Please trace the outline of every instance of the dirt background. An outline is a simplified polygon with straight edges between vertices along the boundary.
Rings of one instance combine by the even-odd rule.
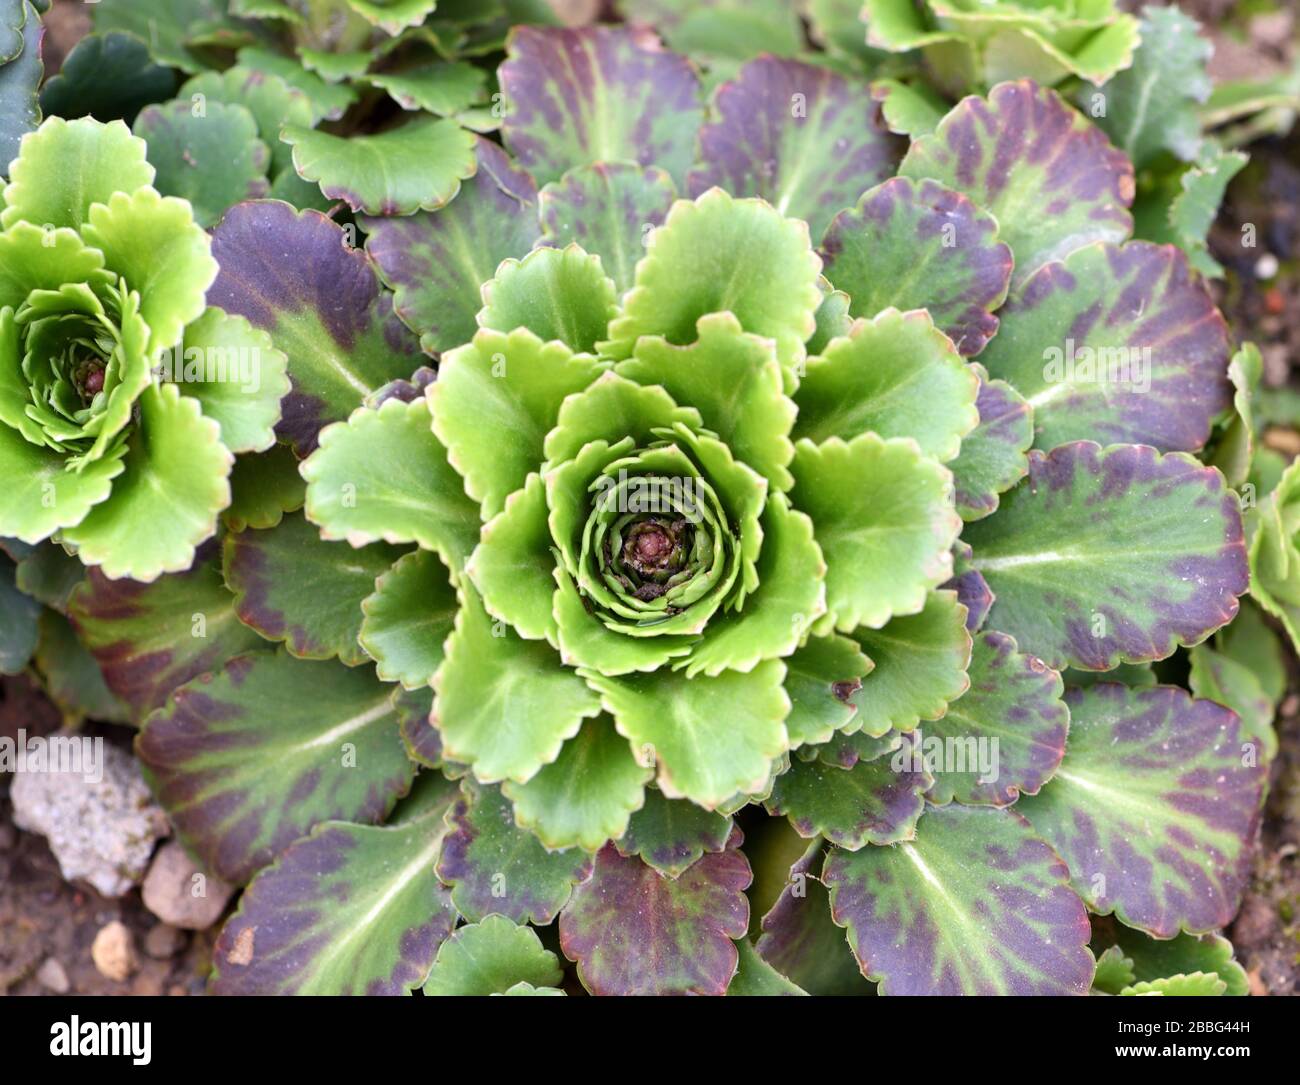
[[[71,993],[199,995],[203,990],[216,930],[183,935],[171,954],[153,959],[142,948],[158,921],[145,909],[137,890],[118,900],[107,899],[88,888],[65,884],[43,838],[16,830],[12,823],[7,780],[0,777],[0,994],[54,993],[36,974],[48,960],[57,961]],[[1225,282],[1214,288],[1238,338],[1257,341],[1265,357],[1265,385],[1300,389],[1300,379],[1292,372],[1300,355],[1300,132],[1283,139],[1268,139],[1251,145],[1251,163],[1234,182],[1210,240],[1213,252],[1227,270]],[[1292,658],[1292,683],[1276,720],[1282,749],[1275,763],[1251,888],[1229,933],[1255,994],[1300,995],[1300,770],[1300,665]],[[1299,3],[1268,0],[1182,0],[1181,7],[1201,20],[1216,42],[1212,72],[1217,78],[1262,77],[1285,70],[1295,63]],[[21,726],[30,734],[48,733],[59,727],[59,713],[27,678],[0,678],[0,735],[14,737]],[[134,934],[140,966],[129,979],[116,983],[99,974],[91,960],[91,945],[98,930],[118,919]],[[52,71],[90,26],[83,3],[57,0],[47,22],[46,62]],[[1284,424],[1269,431],[1267,442],[1292,456],[1300,451],[1300,434]],[[555,0],[577,21],[598,5],[590,0]],[[110,726],[93,732],[129,749],[131,731]],[[1260,245],[1251,251],[1240,247],[1241,225],[1255,223]]]

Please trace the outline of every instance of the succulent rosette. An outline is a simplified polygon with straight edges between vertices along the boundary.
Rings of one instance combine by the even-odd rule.
[[[890,133],[867,83],[822,67],[765,56],[747,63],[705,103],[693,65],[631,30],[515,31],[498,77],[507,96],[502,142],[477,141],[476,171],[440,209],[362,217],[363,250],[327,217],[268,199],[238,203],[213,231],[221,272],[210,299],[273,336],[295,376],[282,429],[294,452],[250,461],[256,500],[237,496],[220,552],[150,586],[88,578],[69,614],[142,729],[136,749],[182,840],[210,872],[249,887],[215,947],[217,992],[537,993],[560,986],[560,958],[528,926],[557,924],[560,948],[591,992],[1075,993],[1242,980],[1220,938],[1244,887],[1268,758],[1268,706],[1247,702],[1233,669],[1260,641],[1231,623],[1249,583],[1235,453],[1227,326],[1180,248],[1132,240],[1132,162],[1055,92],[1024,80],[964,100],[910,144]],[[1159,683],[1150,663],[1193,653],[1192,691]],[[176,637],[181,611],[207,615],[207,639]]]
[[[204,294],[218,272],[207,235],[194,223],[188,202],[158,195],[143,144],[122,124],[52,118],[23,139],[5,191],[0,234],[0,469],[13,481],[0,514],[0,534],[31,544],[53,537],[109,576],[145,580],[191,565],[195,546],[214,533],[218,514],[228,503],[233,452],[269,447],[285,384],[283,356],[243,320],[206,307]],[[218,380],[204,364],[186,369],[185,354],[236,362],[233,375],[222,365]]]

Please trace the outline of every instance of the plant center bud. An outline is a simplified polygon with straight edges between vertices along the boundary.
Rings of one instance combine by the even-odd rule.
[[[648,519],[633,526],[628,533],[623,550],[623,562],[643,577],[650,579],[656,579],[675,573],[682,567],[685,549],[684,533],[687,527],[684,521],[674,522],[657,519]]]
[[[78,366],[74,382],[83,400],[89,400],[103,390],[105,379],[105,365],[97,359],[87,359]]]

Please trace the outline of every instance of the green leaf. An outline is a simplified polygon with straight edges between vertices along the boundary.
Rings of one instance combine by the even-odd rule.
[[[627,741],[618,734],[610,717],[603,715],[585,722],[577,735],[565,743],[558,757],[522,785],[508,780],[502,785],[504,793],[513,801],[516,821],[536,835],[546,847],[554,849],[577,846],[594,853],[608,840],[623,837],[631,814],[642,805],[646,782],[653,776],[653,766],[638,763]]]
[[[879,629],[893,616],[918,612],[924,605],[928,591],[952,576],[951,548],[962,526],[952,506],[952,475],[937,462],[923,455],[914,440],[894,438],[885,441],[869,431],[847,441],[835,436],[817,445],[806,439],[798,440],[792,469],[797,483],[791,496],[795,506],[810,515],[827,564],[826,584],[828,615],[820,622],[819,633],[831,627],[848,633],[862,624]]]
[[[420,110],[444,117],[453,116],[487,99],[487,72],[468,63],[458,62],[438,62],[363,77],[365,82],[382,89],[406,111]]]
[[[0,674],[19,674],[26,668],[36,648],[38,637],[38,620],[42,611],[41,603],[19,591],[15,583],[15,570],[11,562],[0,558],[0,622]]]
[[[130,720],[130,710],[108,690],[103,674],[94,658],[81,643],[69,621],[54,610],[44,609],[39,617],[39,640],[35,654],[35,662],[43,677],[46,691],[62,713],[65,722],[79,723],[87,719],[125,723]]]
[[[878,738],[892,730],[911,731],[923,720],[941,719],[952,702],[969,690],[968,668],[972,653],[972,639],[965,626],[966,612],[953,591],[934,591],[927,595],[923,609],[914,615],[895,618],[879,630],[861,628],[850,634],[875,666],[849,700],[858,708],[853,729]]]
[[[1233,945],[1220,934],[1209,934],[1198,937],[1182,933],[1169,940],[1154,939],[1142,932],[1119,924],[1113,924],[1100,933],[1096,940],[1102,943],[1112,942],[1110,949],[1121,952],[1128,961],[1131,969],[1128,979],[1120,986],[1128,986],[1138,981],[1154,981],[1194,972],[1202,972],[1216,974],[1226,985],[1226,995],[1243,996],[1250,990],[1246,970],[1233,959]]]
[[[845,337],[832,339],[818,356],[808,359],[795,398],[799,410],[793,436],[819,443],[835,437],[848,442],[869,431],[882,438],[912,437],[924,455],[945,462],[956,456],[965,438],[981,421],[976,405],[979,382],[975,371],[954,351],[952,341],[935,326],[930,314],[921,309],[903,313],[889,307],[871,319],[855,321]]]
[[[151,54],[159,63],[193,72],[205,66],[204,61],[188,44],[195,29],[202,26],[233,28],[235,24],[226,19],[225,6],[218,0],[174,0],[163,6],[138,4],[135,0],[99,0],[94,10],[94,27],[99,32],[124,31],[149,44]]]
[[[216,223],[228,207],[242,200],[264,196],[268,191],[267,173],[270,162],[270,149],[258,136],[258,126],[252,114],[242,106],[215,101],[206,104],[202,113],[196,113],[189,99],[180,99],[161,105],[151,105],[142,110],[133,125],[133,132],[148,143],[148,159],[157,171],[155,185],[163,194],[188,199],[193,206],[195,221],[208,228]]]
[[[585,252],[575,244],[562,249],[542,247],[520,260],[507,259],[498,267],[495,277],[481,287],[485,305],[476,318],[481,327],[506,332],[521,328],[530,330],[545,342],[560,341],[575,351],[591,352],[606,333],[610,319],[617,313],[614,282],[605,276],[600,259]]]
[[[250,530],[225,536],[223,547],[224,577],[236,599],[235,606],[240,620],[270,641],[284,642],[289,653],[300,659],[338,659],[347,666],[356,666],[368,660],[357,640],[363,617],[361,603],[375,591],[376,581],[402,553],[396,548],[382,543],[356,549],[322,540],[316,527],[299,515],[291,515],[269,530]]]
[[[190,568],[197,546],[216,532],[220,512],[230,503],[229,475],[235,457],[220,443],[220,426],[203,416],[197,400],[181,396],[175,384],[148,387],[139,399],[140,423],[128,443],[121,476],[115,482],[110,500],[95,506],[77,525],[63,529],[62,539],[74,547],[84,564],[100,566],[109,578],[127,576],[147,583],[161,574]]]
[[[791,367],[804,356],[804,343],[816,330],[814,315],[822,300],[817,280],[821,262],[811,249],[806,223],[784,218],[763,200],[737,200],[715,188],[694,201],[678,201],[651,237],[648,253],[637,265],[635,287],[625,296],[622,315],[609,325],[610,342],[601,347],[612,358],[629,358],[639,336],[656,334],[679,346],[695,342],[698,318],[712,312],[731,311],[746,332],[775,339],[780,362]]]
[[[851,315],[870,318],[892,307],[903,310],[924,309],[963,356],[977,355],[997,331],[998,321],[992,314],[1006,299],[1013,263],[1010,247],[998,239],[998,221],[960,194],[926,178],[916,182],[898,176],[864,193],[853,209],[838,213],[825,231],[821,244],[828,279],[851,296]]]
[[[1252,402],[1255,391],[1263,372],[1263,359],[1257,346],[1246,342],[1234,355],[1228,366],[1228,375],[1233,387],[1233,412],[1207,462],[1223,471],[1229,486],[1240,487],[1248,481],[1256,449],[1255,420]]]
[[[1234,713],[1210,701],[1195,701],[1184,691],[1167,685],[1137,691],[1116,683],[1067,694],[1071,715],[1069,750],[1053,781],[1037,796],[1023,796],[1016,806],[1069,864],[1074,888],[1095,912],[1110,914],[1159,938],[1171,938],[1181,930],[1196,934],[1225,926],[1235,914],[1250,871],[1250,852],[1257,830],[1266,772],[1257,759],[1243,757],[1239,722]]]
[[[541,185],[557,180],[571,168],[599,161],[630,161],[663,167],[679,185],[693,157],[696,132],[702,117],[696,74],[686,58],[645,42],[626,27],[596,26],[571,30],[519,26],[511,33],[499,77],[508,107],[502,128],[506,145]]]
[[[185,329],[183,343],[171,353],[171,379],[177,382],[181,391],[199,401],[204,415],[220,424],[222,444],[235,453],[267,451],[275,444],[275,427],[281,416],[281,400],[290,390],[286,356],[274,347],[267,333],[251,326],[245,317],[227,314],[213,306]],[[198,379],[190,379],[192,370]]]
[[[362,616],[358,639],[361,646],[377,664],[377,673],[381,680],[401,682],[406,689],[414,689],[427,686],[442,659],[444,642],[451,633],[458,604],[446,567],[438,556],[425,550],[418,550],[402,557],[375,581],[373,592],[361,601]]]
[[[236,55],[236,66],[281,78],[291,86],[305,94],[312,104],[315,119],[339,119],[358,98],[357,90],[346,84],[332,84],[308,70],[295,59],[266,49],[249,47],[240,49]]]
[[[1242,663],[1204,643],[1190,650],[1188,684],[1194,696],[1214,701],[1232,709],[1241,718],[1241,736],[1243,741],[1258,743],[1263,761],[1270,762],[1278,753],[1278,738],[1273,726],[1274,706],[1249,663]]]
[[[1149,981],[1143,981],[1121,990],[1120,995],[1129,996],[1144,995],[1183,996],[1201,997],[1223,995],[1228,985],[1216,975],[1197,972],[1189,975],[1180,975]]]
[[[550,924],[568,900],[573,886],[591,876],[591,858],[581,850],[549,851],[529,832],[516,826],[510,803],[496,787],[479,786],[468,779],[462,783],[462,794],[446,816],[449,830],[437,862],[437,877],[452,889],[452,900],[460,914],[472,923],[496,912],[518,923]]]
[[[34,544],[48,538],[61,528],[65,529],[84,520],[92,508],[102,503],[110,496],[114,480],[124,469],[121,450],[91,461],[79,472],[67,470],[64,456],[34,444],[8,425],[0,424],[0,476],[6,480],[6,501],[0,509],[0,534]]]
[[[849,769],[829,766],[820,761],[795,761],[789,771],[778,777],[770,799],[764,804],[771,814],[787,816],[801,836],[811,839],[821,837],[853,851],[868,846],[890,845],[916,837],[917,823],[926,807],[924,792],[935,782],[931,773],[917,769],[909,759],[900,772],[891,761],[859,761]]]
[[[676,346],[659,337],[643,337],[635,346],[632,358],[619,364],[616,372],[643,385],[659,385],[676,401],[698,409],[705,427],[717,434],[740,460],[765,477],[779,490],[789,490],[794,481],[787,468],[795,453],[789,437],[797,413],[795,405],[784,393],[782,371],[772,341],[745,333],[736,317],[728,311],[702,316],[697,323],[697,340],[690,346]]]
[[[783,722],[791,705],[782,685],[786,668],[779,660],[765,660],[748,673],[725,671],[718,675],[689,677],[663,669],[651,674],[633,674],[615,677],[583,670],[589,686],[600,693],[604,709],[614,716],[618,730],[640,752],[642,763],[658,762],[657,785],[669,798],[686,798],[709,809],[717,808],[738,792],[754,795],[767,785],[772,760],[788,749],[788,738]]]
[[[989,379],[987,371],[977,363],[975,368],[981,382],[976,403],[980,424],[962,439],[960,454],[949,464],[954,476],[957,510],[965,521],[980,520],[996,511],[1001,496],[1028,472],[1027,451],[1034,441],[1033,412],[1025,399],[1006,381]]]
[[[538,195],[538,212],[545,240],[556,245],[575,243],[587,252],[596,254],[621,295],[633,286],[636,265],[644,254],[651,227],[661,226],[677,196],[671,176],[656,166],[643,167],[627,162],[596,162],[572,168],[559,180],[546,185]]]
[[[447,461],[447,452],[432,432],[428,405],[422,398],[408,404],[394,398],[376,409],[360,408],[344,423],[335,423],[321,432],[319,449],[300,467],[307,484],[306,518],[320,526],[322,539],[346,539],[354,548],[381,540],[396,544],[412,542],[437,553],[452,570],[459,570],[478,539],[480,519],[478,507],[465,495],[461,478]]]
[[[231,474],[232,503],[223,513],[223,523],[230,531],[241,531],[248,528],[263,529],[273,527],[280,522],[285,512],[299,511],[305,502],[305,483],[298,471],[298,460],[287,446],[278,445],[263,453],[238,456]]]
[[[1081,107],[1140,170],[1151,165],[1166,151],[1184,160],[1194,160],[1201,146],[1201,122],[1196,108],[1208,99],[1212,85],[1206,66],[1214,48],[1195,21],[1175,7],[1151,6],[1143,8],[1140,25],[1141,44],[1134,54],[1132,66],[1116,74],[1103,88],[1082,88],[1078,94]]]
[[[1065,751],[1070,715],[1062,697],[1062,677],[1033,656],[1019,651],[1015,639],[991,630],[975,637],[969,672],[970,689],[950,705],[942,718],[924,726],[923,748],[915,758],[928,766],[931,747],[945,752],[934,771],[934,784],[926,794],[931,803],[942,805],[955,800],[966,804],[1009,805],[1021,794],[1036,794],[1058,769]],[[946,753],[953,750],[954,760],[950,762]]]
[[[915,139],[934,131],[949,109],[949,104],[935,91],[920,80],[910,84],[888,78],[872,82],[872,94],[880,102],[884,121],[890,131]]]
[[[1278,704],[1284,696],[1288,685],[1286,656],[1279,638],[1267,624],[1259,608],[1248,599],[1243,599],[1237,616],[1233,622],[1218,633],[1215,642],[1215,647],[1228,657],[1250,668],[1272,704]]]
[[[1014,283],[1019,284],[1045,264],[1097,239],[1119,243],[1130,235],[1133,223],[1128,210],[1134,195],[1133,167],[1124,155],[1111,146],[1101,131],[1067,105],[1055,92],[1027,81],[998,84],[986,98],[967,97],[944,118],[934,132],[916,139],[899,169],[899,175],[917,180],[928,177],[967,196],[998,221],[1000,239],[1008,244],[1015,257]]]
[[[9,5],[15,13],[25,16],[20,34],[12,27],[5,28],[12,36],[0,51],[0,115],[0,179],[8,173],[11,161],[19,154],[23,137],[35,130],[41,119],[41,108],[38,90],[44,71],[42,60],[42,45],[44,28],[37,10],[27,2]],[[17,54],[10,53],[16,42]]]
[[[16,563],[16,583],[19,591],[36,599],[62,614],[66,614],[71,593],[86,578],[87,570],[73,555],[69,555],[62,547],[54,544],[39,545]]]
[[[436,694],[434,714],[449,759],[472,765],[476,777],[486,784],[508,779],[523,784],[557,757],[564,742],[579,732],[583,720],[599,713],[600,702],[575,671],[562,667],[559,656],[545,643],[525,641],[490,618],[474,588],[461,586],[461,607],[433,684]]]
[[[1017,814],[1004,810],[951,806],[928,811],[915,841],[888,848],[867,847],[855,852],[833,850],[827,859],[822,879],[829,889],[834,923],[847,928],[850,943],[866,978],[879,981],[882,995],[1055,995],[1087,993],[1095,966],[1087,947],[1090,931],[1086,910],[1069,886],[1066,866]]]
[[[744,892],[751,880],[750,866],[736,844],[727,850],[705,855],[676,879],[664,876],[637,858],[624,858],[609,844],[597,854],[592,878],[577,887],[559,920],[560,941],[566,956],[578,963],[578,975],[585,987],[596,995],[723,994],[737,969],[738,955],[733,940],[745,936],[750,911]]]
[[[1099,990],[1109,994],[1119,994],[1121,990],[1134,982],[1133,962],[1122,953],[1118,946],[1109,946],[1097,959],[1097,968],[1093,983],[1093,991]]]
[[[559,644],[566,663],[570,663],[568,639],[561,634],[557,642],[557,616],[552,609],[555,560],[552,551],[553,541],[548,530],[545,486],[538,474],[532,473],[522,487],[507,497],[504,510],[483,526],[480,543],[471,556],[466,570],[490,614],[511,626],[518,635],[529,640],[546,640]]]
[[[465,926],[454,932],[442,945],[423,991],[428,996],[452,996],[506,994],[523,982],[542,988],[556,985],[561,981],[562,973],[555,955],[543,947],[535,932],[527,926],[516,926],[503,916],[492,914],[479,923]]]
[[[759,955],[752,942],[746,938],[735,940],[739,958],[737,971],[725,993],[730,996],[807,995],[802,989],[782,975]]]
[[[203,675],[174,692],[167,705],[149,716],[135,746],[151,789],[169,815],[180,839],[207,870],[235,884],[244,884],[314,826],[333,819],[377,825],[411,786],[414,769],[397,734],[397,709],[390,688],[378,683],[369,668],[347,668],[335,662],[303,662],[281,652],[261,651],[234,658],[217,674]]]
[[[675,878],[679,877],[706,853],[723,852],[733,832],[733,818],[700,807],[688,801],[667,798],[656,788],[646,789],[644,806],[633,814],[625,835],[614,842],[621,856],[628,857],[636,856],[662,874]]]
[[[787,659],[786,691],[792,702],[791,712],[786,721],[792,747],[826,742],[839,730],[848,726],[855,717],[857,709],[852,699],[875,664],[860,651],[855,641],[837,634],[811,637]]]
[[[25,140],[10,170],[10,183],[4,190],[4,208],[0,215],[0,224],[7,230],[21,220],[42,227],[70,227],[78,230],[87,219],[91,205],[106,202],[116,192],[130,193],[153,182],[154,170],[146,161],[144,142],[132,136],[129,129],[118,120],[105,125],[89,117],[69,122],[52,116]]]
[[[999,514],[967,526],[964,536],[975,552],[968,565],[982,574],[996,597],[989,619],[990,625],[1011,635],[1051,667],[1073,666],[1089,670],[1108,670],[1120,662],[1139,663],[1168,657],[1178,645],[1193,645],[1232,619],[1247,582],[1239,503],[1218,472],[1179,452],[1163,455],[1142,445],[1114,445],[1104,449],[1091,442],[1077,442],[1046,453],[1030,452],[1028,478],[1004,497]]]
[[[419,26],[436,8],[438,0],[346,0],[349,7],[370,22],[391,35],[395,35],[408,27]]]
[[[437,792],[417,817],[387,827],[326,822],[292,845],[271,865],[258,874],[240,900],[239,908],[222,930],[213,951],[212,993],[223,995],[402,995],[423,984],[433,965],[435,949],[451,934],[457,918],[446,889],[440,885],[433,867],[446,833],[441,819],[456,790],[433,775],[416,788],[433,787]]]
[[[503,510],[506,497],[522,487],[529,474],[536,471],[545,456],[544,443],[566,397],[589,386],[601,369],[590,355],[574,355],[570,348],[559,342],[544,343],[531,329],[520,328],[509,333],[483,329],[472,342],[443,356],[437,381],[432,384],[428,394],[433,430],[447,450],[448,460],[464,478],[463,490],[480,503],[485,520]]]
[[[343,200],[354,210],[376,215],[407,215],[419,210],[436,210],[452,200],[460,190],[460,182],[475,173],[475,136],[452,121],[423,117],[377,135],[341,137],[296,125],[286,125],[279,138],[293,146],[293,165],[301,177],[318,183],[326,197]]]
[[[274,179],[285,173],[297,177],[292,168],[292,148],[279,140],[279,133],[284,125],[311,126],[317,118],[311,101],[304,92],[291,85],[281,76],[237,65],[223,72],[205,72],[187,81],[181,89],[179,97],[191,101],[199,95],[210,101],[242,106],[254,117],[261,140],[269,146],[271,153],[271,175]]]

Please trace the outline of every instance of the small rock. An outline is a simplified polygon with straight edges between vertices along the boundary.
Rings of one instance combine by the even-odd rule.
[[[150,930],[144,939],[144,951],[149,957],[160,960],[168,959],[180,952],[185,943],[185,936],[179,929],[164,923],[159,923]]]
[[[7,851],[13,848],[17,841],[17,835],[12,825],[4,822],[0,824],[0,851]]]
[[[71,990],[71,985],[65,969],[61,963],[55,958],[47,958],[42,964],[36,973],[35,979],[45,988],[56,994],[66,994]]]
[[[206,874],[195,865],[178,842],[172,840],[160,848],[144,880],[142,893],[145,906],[164,923],[187,930],[205,930],[219,919],[235,890],[221,879]]]
[[[120,920],[113,920],[98,931],[93,942],[91,952],[95,967],[105,978],[117,982],[124,982],[138,967],[133,937],[129,929]]]
[[[157,841],[169,832],[164,812],[152,801],[134,757],[101,740],[62,733],[51,738],[74,739],[93,743],[94,771],[28,771],[15,773],[11,789],[14,823],[19,827],[45,836],[66,880],[83,879],[106,897],[119,897],[140,881]]]

